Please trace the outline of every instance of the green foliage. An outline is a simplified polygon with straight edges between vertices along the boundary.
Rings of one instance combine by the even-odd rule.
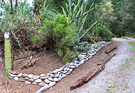
[[[89,50],[90,44],[87,42],[75,42],[74,50],[82,52],[88,52]]]
[[[41,43],[46,43],[46,44],[50,50],[52,50],[57,51],[59,56],[64,58],[66,60],[62,60],[65,61],[69,60],[69,55],[71,59],[72,53],[72,52],[70,53],[72,46],[73,48],[73,43],[76,39],[75,34],[77,32],[75,32],[70,24],[71,24],[71,22],[68,17],[63,16],[65,15],[57,14],[55,18],[54,17],[54,21],[46,20],[44,20],[42,28],[41,26],[40,29],[39,35],[43,42]],[[37,39],[39,38],[35,39],[35,42],[39,40]],[[65,56],[66,54],[66,58]]]
[[[76,57],[75,53],[73,51],[69,51],[71,50],[67,48],[65,56],[63,58],[63,62],[66,63],[70,61],[68,60],[71,60]]]
[[[89,8],[89,10],[86,10],[88,2],[88,0],[87,1],[83,0],[82,1],[78,0],[77,0],[77,4],[74,3],[73,5],[71,0],[67,0],[67,4],[65,1],[65,7],[62,7],[62,8],[64,15],[69,17],[72,22],[72,24],[73,28],[78,32],[75,34],[79,36],[79,40],[80,39],[86,35],[90,30],[97,22],[95,22],[88,27],[89,28],[84,29],[84,23],[85,23],[87,18],[93,9],[92,4]]]
[[[6,2],[3,6],[5,10],[4,15],[5,16],[1,19],[0,20],[1,20],[0,23],[0,31],[4,32],[2,33],[7,32],[12,32],[12,33],[14,37],[13,40],[14,38],[14,42],[16,42],[18,47],[19,45],[22,48],[29,43],[30,46],[30,38],[32,34],[35,34],[38,29],[38,26],[40,26],[40,20],[39,20],[35,18],[34,17],[32,10],[31,12],[32,8],[33,7],[29,7],[27,3],[25,2],[21,4],[20,5],[19,3],[17,8],[13,7],[13,12],[14,12],[12,16],[11,17],[10,11],[10,7],[8,6],[11,6],[7,3]]]
[[[51,7],[52,5],[54,9],[58,11],[56,12],[62,13],[60,6],[62,6],[63,5],[65,0],[47,0],[47,4],[51,5]]]
[[[91,32],[89,33],[92,37],[95,41],[96,40],[100,39],[101,36],[101,40],[106,40],[110,40],[113,34],[111,31],[108,30],[110,30],[111,22],[115,20],[116,18],[112,15],[114,10],[112,7],[113,6],[111,2],[106,0],[104,0],[104,2],[97,4],[95,4],[95,10],[91,16],[93,18],[91,22],[95,21],[95,20],[99,22],[96,24],[95,25],[91,30]],[[109,36],[108,35],[111,37],[107,37],[107,39],[106,38],[105,36]]]
[[[49,6],[51,5],[47,5],[46,1],[43,1],[43,4],[39,10],[39,15],[38,15],[41,21],[46,20],[46,19],[53,20],[53,19],[55,16],[56,10],[54,10],[54,9]]]
[[[62,49],[58,50],[58,55],[61,59],[63,56],[63,52],[60,50]]]
[[[134,0],[122,0],[116,3],[116,1],[112,0],[114,4],[115,8],[114,6],[115,11],[114,14],[117,18],[112,24],[112,28],[113,28],[112,30],[114,33],[115,34],[118,36],[123,36],[128,35],[132,36],[135,32],[134,33],[135,25],[134,27],[135,21],[134,22],[135,18],[135,14],[134,16],[135,8],[135,4]]]
[[[33,43],[37,43],[37,42],[41,43],[42,41],[40,37],[41,36],[36,35],[32,37],[31,36],[31,40]]]

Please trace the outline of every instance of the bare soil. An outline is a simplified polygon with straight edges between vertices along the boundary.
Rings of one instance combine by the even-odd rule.
[[[111,44],[103,48],[100,51],[96,52],[98,53],[86,62],[74,70],[71,74],[67,76],[56,84],[55,86],[45,91],[44,93],[71,93],[76,90],[71,91],[70,88],[70,86],[74,84],[78,79],[84,76],[89,73],[89,71],[93,70],[101,60],[107,56],[109,55],[105,53],[106,50],[111,47],[114,46],[114,47],[119,45],[119,42],[112,42]],[[55,55],[57,54],[47,54],[43,56],[38,58],[36,57],[38,60],[34,66],[30,67],[27,69],[21,69],[21,64],[14,67],[13,71],[17,71],[21,73],[32,74],[36,75],[45,74],[58,68],[64,65],[60,59]],[[1,73],[0,78],[0,89],[1,93],[35,93],[41,88],[37,85],[28,85],[24,83],[18,81],[10,80],[9,79],[5,80],[6,79]],[[114,52],[118,50],[113,51]]]

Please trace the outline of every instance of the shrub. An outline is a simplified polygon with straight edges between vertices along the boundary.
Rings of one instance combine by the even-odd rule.
[[[75,33],[77,32],[75,32],[70,24],[71,24],[71,22],[68,17],[63,16],[65,15],[57,14],[55,18],[54,17],[54,21],[46,20],[44,20],[43,25],[44,26],[40,27],[40,31],[38,35],[39,35],[41,40],[42,40],[42,43],[44,43],[48,46],[47,48],[54,51],[58,52],[58,55],[63,58],[65,59],[62,61],[66,61],[69,60],[69,57],[70,59],[73,53],[72,54],[71,50],[73,46],[73,42],[74,42],[76,38],[75,37]],[[34,41],[39,41],[39,38],[38,38]]]

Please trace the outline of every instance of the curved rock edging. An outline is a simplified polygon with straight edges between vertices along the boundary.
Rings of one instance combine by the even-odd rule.
[[[10,71],[9,74],[10,78],[11,78],[18,81],[25,82],[27,84],[32,84],[36,85],[36,84],[42,87],[43,88],[40,88],[37,92],[37,93],[41,93],[47,89],[53,86],[59,81],[65,77],[73,71],[73,70],[81,65],[88,60],[93,56],[95,55],[97,51],[98,51],[102,48],[106,46],[112,42],[99,41],[101,42],[97,42],[98,46],[96,44],[92,44],[89,51],[88,50],[88,55],[87,53],[83,53],[79,54],[80,61],[79,59],[79,61],[76,59],[72,60],[74,61],[70,63],[67,63],[63,66],[58,69],[55,70],[49,73],[45,74],[38,75],[28,74],[24,74],[16,72],[14,72]]]

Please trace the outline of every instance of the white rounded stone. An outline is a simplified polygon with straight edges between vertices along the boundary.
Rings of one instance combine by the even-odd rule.
[[[47,79],[43,80],[47,83],[49,83],[51,82]]]
[[[58,78],[53,78],[53,80],[57,82],[58,80],[59,82]]]
[[[18,77],[14,77],[14,81],[15,79],[16,81],[20,79]]]
[[[40,79],[35,80],[36,83],[39,83],[43,81]]]
[[[43,77],[46,75],[44,74],[39,75],[42,77]]]
[[[33,74],[29,74],[28,76],[30,79],[33,78],[34,75]]]
[[[34,80],[39,79],[40,76],[38,76],[34,75],[33,78]]]
[[[16,76],[20,77],[22,76],[22,73],[21,73]]]
[[[55,82],[50,82],[49,85],[51,87],[55,85],[57,83]]]
[[[27,84],[31,84],[31,82],[27,81],[24,82]]]

